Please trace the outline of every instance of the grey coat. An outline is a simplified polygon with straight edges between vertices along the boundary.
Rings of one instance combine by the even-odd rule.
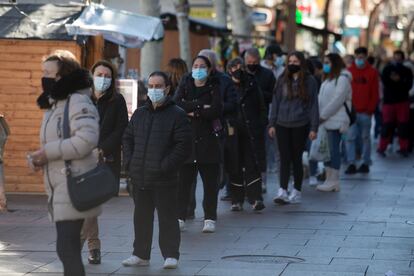
[[[318,88],[316,80],[311,76],[307,74],[305,82],[306,91],[309,93],[309,100],[305,102],[298,97],[291,99],[287,97],[288,92],[287,85],[283,79],[283,75],[278,81],[273,96],[269,127],[279,125],[285,127],[299,127],[309,125],[311,131],[317,132],[319,124],[318,92]]]

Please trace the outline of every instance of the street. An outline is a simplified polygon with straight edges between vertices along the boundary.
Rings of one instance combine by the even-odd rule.
[[[231,212],[229,202],[220,202],[217,232],[212,234],[201,234],[202,223],[201,206],[197,207],[196,220],[187,222],[187,230],[182,234],[181,255],[178,270],[162,270],[163,262],[158,245],[158,231],[156,226],[150,267],[140,268],[123,268],[120,262],[131,254],[133,238],[133,201],[127,197],[116,198],[105,204],[103,214],[99,219],[103,256],[101,265],[87,265],[87,248],[84,248],[84,259],[87,275],[229,275],[338,276],[379,276],[391,271],[399,275],[414,275],[414,171],[412,158],[402,159],[394,154],[384,159],[375,159],[370,175],[342,176],[342,184],[340,193],[320,193],[304,184],[303,201],[301,205],[276,206],[271,202],[276,190],[274,174],[269,175],[269,193],[265,195],[266,208],[262,214],[255,214],[245,203],[245,210],[240,213]],[[9,200],[10,213],[0,214],[0,274],[4,276],[21,275],[62,275],[62,267],[55,251],[55,227],[47,218],[45,197],[37,195],[10,195]],[[197,195],[199,204],[202,193],[199,185]]]

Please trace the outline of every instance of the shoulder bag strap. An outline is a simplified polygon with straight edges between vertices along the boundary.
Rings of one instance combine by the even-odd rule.
[[[67,139],[71,137],[70,130],[69,114],[70,96],[68,96],[65,106],[64,110],[63,125],[63,139]],[[71,160],[65,160],[66,174],[69,178],[71,175]]]
[[[351,111],[348,106],[346,102],[346,99],[345,102],[343,104],[346,110],[347,115],[351,118],[352,114],[351,115]],[[335,87],[337,86],[338,78],[340,77],[336,78],[335,83]],[[344,74],[341,73],[340,76],[344,76],[344,77],[348,78],[348,76]]]

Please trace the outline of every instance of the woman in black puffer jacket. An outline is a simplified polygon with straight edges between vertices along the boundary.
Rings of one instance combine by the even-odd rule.
[[[178,105],[184,109],[191,120],[193,137],[192,146],[193,149],[191,157],[180,171],[179,201],[178,214],[181,231],[183,229],[190,197],[192,184],[199,171],[203,181],[204,191],[203,207],[205,215],[203,232],[215,232],[215,222],[217,218],[217,203],[218,189],[220,165],[222,157],[220,142],[217,131],[221,128],[220,118],[222,114],[223,106],[218,79],[209,76],[212,69],[210,61],[205,56],[198,56],[193,60],[192,74],[187,76],[181,83],[176,92],[174,99]]]

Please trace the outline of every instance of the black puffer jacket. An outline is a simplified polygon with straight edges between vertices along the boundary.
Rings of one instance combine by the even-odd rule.
[[[117,92],[112,91],[106,93],[100,98],[97,101],[97,107],[100,118],[100,132],[98,148],[102,150],[107,163],[117,178],[119,179],[121,167],[121,149],[122,137],[125,129],[128,124],[128,113],[126,103],[124,97]]]
[[[222,115],[223,107],[223,103],[219,86],[219,79],[210,76],[205,86],[201,88],[196,88],[194,84],[194,79],[188,75],[183,81],[182,85],[180,85],[175,94],[174,99],[178,106],[182,107],[187,113],[194,113],[193,117],[189,117],[192,124],[193,142],[192,140],[193,148],[191,158],[186,162],[191,163],[195,162],[200,163],[220,163],[222,159],[222,154],[219,137],[213,130],[213,123],[219,121]]]
[[[185,112],[177,106],[168,98],[163,105],[154,110],[151,102],[149,100],[146,105],[136,110],[133,115],[124,134],[123,141],[123,150],[125,163],[128,174],[131,178],[133,185],[142,188],[164,187],[177,185],[178,181],[178,171],[179,169],[191,153],[191,128],[190,123]]]

